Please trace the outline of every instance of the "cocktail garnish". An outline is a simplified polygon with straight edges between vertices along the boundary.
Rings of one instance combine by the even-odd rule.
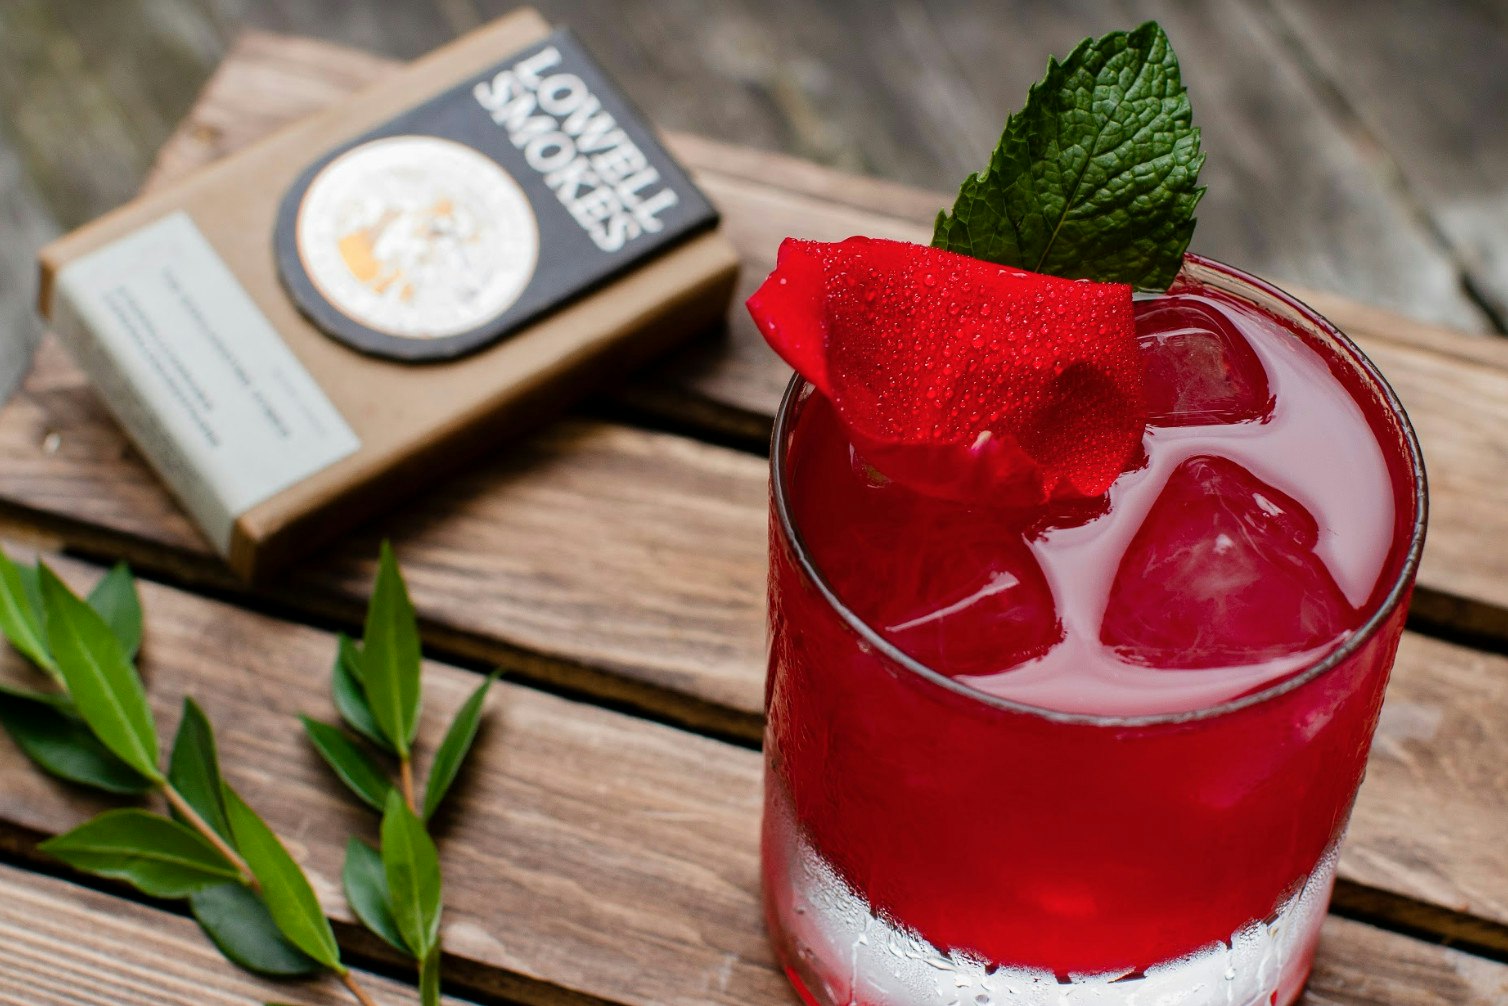
[[[1046,502],[1099,496],[1137,454],[1145,421],[1141,358],[1136,343],[1130,286],[1057,278],[1004,267],[927,246],[858,237],[831,244],[787,239],[781,246],[776,269],[749,301],[749,309],[770,344],[834,404],[865,460],[889,478],[933,495],[1026,509]]]
[[[1194,225],[1202,155],[1176,58],[1162,28],[1152,21],[1134,30],[1086,40],[1032,88],[1025,108],[1011,117],[987,168],[966,180],[952,210],[938,215],[933,247],[862,238],[831,244],[788,239],[781,248],[776,269],[747,304],[766,339],[797,371],[834,402],[863,459],[885,476],[921,492],[1009,509],[1098,497],[1138,458],[1147,411],[1131,301],[1132,288],[1165,290],[1177,274]]]

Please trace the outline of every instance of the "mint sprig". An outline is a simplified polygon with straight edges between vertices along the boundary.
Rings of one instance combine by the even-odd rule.
[[[1165,290],[1177,275],[1195,225],[1193,210],[1205,190],[1196,183],[1204,157],[1175,54],[1163,29],[1154,21],[1083,42],[1064,60],[1049,59],[1046,76],[1031,89],[1024,109],[1010,116],[987,168],[964,181],[952,211],[939,213],[932,245],[1009,266],[1066,277],[1125,283],[1144,290]]]

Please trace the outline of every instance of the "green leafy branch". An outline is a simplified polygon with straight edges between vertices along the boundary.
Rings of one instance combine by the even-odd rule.
[[[48,679],[40,689],[0,682],[0,724],[38,768],[68,782],[119,796],[161,795],[168,808],[166,816],[137,806],[110,810],[40,847],[75,869],[130,884],[152,897],[187,900],[198,925],[227,959],[246,970],[272,977],[295,977],[327,970],[336,975],[363,1006],[372,1000],[347,967],[308,878],[267,824],[223,779],[211,724],[197,704],[187,697],[164,772],[157,732],[134,661],[142,643],[142,613],[134,579],[123,564],[108,571],[85,600],[74,594],[45,564],[21,567],[0,552],[0,633]],[[352,910],[369,929],[419,962],[421,999],[426,1004],[439,1002],[441,880],[437,851],[426,827],[458,774],[479,726],[490,677],[463,706],[435,753],[422,804],[415,806],[412,759],[420,706],[420,657],[414,612],[390,548],[385,545],[361,648],[342,637],[333,680],[336,707],[351,730],[399,760],[397,787],[340,728],[304,717],[310,738],[343,782],[382,813],[380,851],[353,837],[342,876]]]
[[[420,802],[416,797],[413,768],[414,746],[422,703],[421,660],[416,614],[391,548],[384,542],[360,646],[342,634],[332,669],[332,697],[346,729],[306,716],[301,717],[308,739],[335,775],[358,799],[381,814],[380,850],[355,837],[348,844],[342,880],[348,903],[365,928],[418,963],[421,999],[425,1006],[439,1002],[439,928],[443,886],[437,851],[427,827],[455,781],[479,729],[486,696],[497,674],[483,681],[457,713],[435,753]],[[377,759],[395,760],[397,783]]]

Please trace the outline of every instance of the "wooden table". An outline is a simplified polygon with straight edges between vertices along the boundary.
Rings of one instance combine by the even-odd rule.
[[[737,309],[729,324],[579,412],[327,550],[267,590],[249,591],[232,581],[119,433],[68,360],[48,342],[21,394],[0,412],[0,527],[11,542],[40,550],[80,584],[120,557],[147,577],[145,671],[156,710],[170,723],[183,694],[192,692],[218,724],[230,780],[266,813],[310,873],[351,959],[380,975],[407,975],[391,952],[352,923],[337,885],[345,835],[370,830],[370,819],[338,792],[301,737],[295,712],[333,716],[325,686],[335,630],[358,625],[380,537],[391,535],[407,572],[430,655],[424,731],[437,731],[484,669],[497,662],[511,670],[442,834],[449,902],[444,938],[449,991],[476,1002],[789,1004],[794,1000],[764,941],[757,891],[766,460],[763,445],[785,372]],[[1330,295],[1311,298],[1356,337],[1392,379],[1419,427],[1432,477],[1434,521],[1415,606],[1341,864],[1341,877],[1307,1004],[1497,1004],[1508,996],[1508,611],[1508,344],[1422,326]],[[268,986],[225,965],[173,909],[59,873],[34,847],[99,807],[91,797],[47,780],[0,740],[0,1003],[342,1002],[329,985]],[[925,235],[939,196],[683,135],[671,142],[718,205],[746,261],[745,290],[767,271],[780,236]],[[161,156],[149,184],[160,184],[390,70],[388,61],[306,40],[252,34],[237,46]],[[396,984],[372,978],[389,1002]]]

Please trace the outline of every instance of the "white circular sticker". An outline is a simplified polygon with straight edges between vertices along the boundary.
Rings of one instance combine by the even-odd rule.
[[[306,272],[319,293],[336,309],[364,327],[399,338],[427,340],[459,335],[493,320],[513,304],[527,286],[537,264],[540,240],[537,221],[525,193],[502,166],[468,146],[432,136],[410,135],[377,139],[349,150],[326,165],[309,184],[296,217],[296,248]]]

